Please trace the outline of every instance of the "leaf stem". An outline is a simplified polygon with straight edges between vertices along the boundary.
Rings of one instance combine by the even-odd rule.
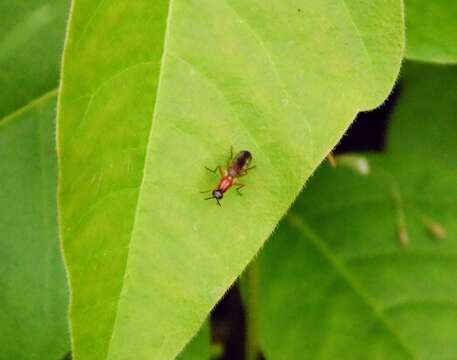
[[[246,309],[246,329],[245,352],[245,360],[257,360],[258,356],[258,279],[258,264],[256,259],[253,259],[246,271],[247,294]]]

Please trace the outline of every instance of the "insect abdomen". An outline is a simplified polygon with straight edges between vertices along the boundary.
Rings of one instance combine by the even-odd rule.
[[[252,156],[250,152],[246,150],[239,152],[235,158],[233,164],[234,169],[238,172],[239,172],[248,167],[249,164],[252,159]]]

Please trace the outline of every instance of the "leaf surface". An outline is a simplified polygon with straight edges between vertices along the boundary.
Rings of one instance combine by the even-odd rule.
[[[68,296],[64,272],[57,234],[56,209],[56,160],[54,135],[54,122],[56,99],[54,91],[30,104],[27,107],[7,118],[0,125],[0,205],[0,236],[2,245],[0,252],[0,284],[2,290],[0,294],[0,354],[3,359],[14,359],[21,360],[40,359],[52,360],[61,359],[70,349],[68,332],[67,313]]]
[[[316,174],[266,246],[260,257],[261,278],[260,305],[260,338],[262,348],[268,359],[300,358],[327,359],[449,359],[457,357],[457,318],[455,309],[457,296],[455,257],[457,253],[457,191],[456,187],[457,169],[454,163],[442,160],[442,154],[432,148],[445,149],[454,155],[457,149],[455,143],[456,123],[449,115],[451,105],[455,104],[456,86],[450,83],[449,94],[434,104],[434,122],[411,116],[424,106],[431,113],[431,101],[443,82],[449,82],[450,69],[408,63],[405,69],[401,93],[393,116],[389,145],[393,148],[384,155],[367,155],[371,172],[364,176],[342,165],[333,170],[324,165]],[[393,151],[395,146],[402,146],[405,138],[408,143],[408,151]],[[399,236],[408,236],[408,246],[400,247]],[[435,128],[442,129],[439,137],[422,135],[434,133]],[[424,78],[429,80],[427,90],[422,89]]]
[[[407,38],[405,55],[408,59],[434,63],[449,64],[457,64],[457,2],[453,0],[438,0],[434,1],[420,0],[405,0]]]
[[[355,1],[209,1],[140,1],[130,2],[75,0],[64,58],[63,82],[59,105],[58,140],[60,167],[59,199],[61,232],[72,289],[71,321],[75,359],[172,359],[197,330],[210,310],[257,251],[291,203],[312,171],[339,139],[357,112],[375,107],[387,96],[398,73],[403,47],[402,3],[397,0],[365,2]],[[247,186],[244,197],[238,197],[234,191],[227,193],[221,210],[211,202],[202,201],[201,191],[213,187],[218,179],[203,168],[225,162],[232,144],[236,150],[247,149],[253,153],[256,169],[244,180]]]

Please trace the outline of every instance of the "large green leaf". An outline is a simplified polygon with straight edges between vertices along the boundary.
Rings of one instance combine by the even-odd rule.
[[[406,25],[407,33],[406,52],[405,56],[410,59],[435,63],[457,63],[457,2],[454,0],[437,0],[433,1],[423,0],[405,0],[406,14]]]
[[[399,0],[363,2],[334,0],[322,1],[214,1],[210,0],[140,1],[131,2],[75,0],[67,40],[58,122],[58,149],[60,162],[59,213],[64,250],[72,287],[71,322],[75,359],[172,359],[197,330],[207,314],[266,239],[316,166],[339,139],[357,112],[377,106],[388,94],[399,70],[403,47],[403,28],[402,5]],[[221,209],[211,202],[204,202],[199,191],[212,187],[217,180],[203,168],[225,161],[231,144],[237,149],[250,149],[258,166],[246,180],[247,187],[244,198],[228,193]]]
[[[70,348],[67,321],[67,288],[57,234],[56,209],[56,160],[54,135],[54,120],[56,99],[54,91],[30,104],[7,118],[0,125],[0,236],[1,240],[0,263],[0,358],[5,359],[26,360],[61,359]]]
[[[265,248],[260,257],[261,280],[260,289],[260,342],[268,359],[452,359],[457,358],[457,313],[455,309],[457,296],[455,255],[457,251],[457,168],[454,163],[443,161],[439,152],[432,150],[432,141],[438,149],[444,143],[453,155],[457,150],[455,139],[457,124],[449,114],[449,108],[457,99],[457,86],[450,80],[451,70],[408,64],[393,122],[391,145],[408,138],[408,152],[391,152],[383,156],[368,155],[370,170],[366,176],[343,165],[352,164],[358,171],[367,169],[352,158],[345,158],[335,170],[325,166],[318,171]],[[454,97],[446,96],[446,101],[435,103],[435,116],[422,121],[415,111],[435,92],[439,92],[444,81],[454,90]],[[425,133],[433,134],[435,127],[443,130],[440,137],[424,138]],[[423,84],[419,76],[428,79],[426,91],[416,89]],[[432,151],[427,154],[421,150],[423,144]],[[402,247],[399,242],[408,240],[407,246]]]
[[[63,41],[69,0],[14,0],[14,1],[0,1],[0,85],[0,118],[1,118],[23,106],[34,99],[57,87],[60,59],[63,46]]]

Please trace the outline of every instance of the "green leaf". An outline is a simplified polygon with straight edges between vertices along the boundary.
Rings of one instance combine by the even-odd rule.
[[[2,313],[0,317],[0,357],[7,359],[61,359],[70,349],[67,318],[68,295],[57,235],[56,210],[56,159],[54,135],[56,92],[58,77],[60,54],[63,47],[64,27],[69,1],[32,1],[1,2],[0,7],[0,22],[3,30],[0,34],[0,137],[0,231],[2,243],[0,274],[1,293],[0,302]]]
[[[457,179],[455,163],[443,161],[439,151],[431,151],[427,156],[421,148],[444,147],[454,155],[457,150],[455,141],[456,123],[448,111],[456,99],[456,85],[450,81],[450,69],[408,63],[393,120],[390,145],[400,145],[403,139],[408,139],[408,151],[389,152],[385,155],[368,155],[369,174],[361,175],[360,158],[348,157],[339,160],[340,166],[335,169],[323,166],[312,179],[306,189],[266,246],[260,257],[261,278],[260,289],[260,344],[268,359],[308,358],[313,359],[452,359],[457,357],[457,314],[455,310],[457,294],[455,256],[457,252],[457,191],[455,186]],[[454,96],[444,95],[446,100],[435,103],[433,120],[418,118],[416,111],[439,91],[446,81],[454,92]],[[421,135],[434,134],[434,127],[443,130],[438,137],[425,138]],[[417,90],[423,83],[427,83],[426,90]],[[401,248],[400,239],[407,245]],[[345,166],[354,164],[354,170]]]
[[[63,41],[69,0],[16,0],[12,1],[1,1],[0,6],[0,22],[2,30],[0,34],[0,84],[0,118],[1,118],[57,87],[61,53],[63,48]]]
[[[242,270],[269,235],[314,169],[339,139],[357,112],[375,107],[387,96],[398,73],[403,49],[403,28],[402,5],[399,0],[365,2],[353,1],[211,1],[140,1],[130,2],[75,0],[67,40],[58,122],[58,148],[60,163],[59,197],[61,233],[72,288],[71,321],[75,359],[169,359],[174,357],[197,330],[210,310]],[[225,162],[231,145],[237,150],[248,149],[253,153],[257,168],[247,177],[245,195],[240,199],[233,190],[227,194],[221,210],[212,202],[205,202],[200,191],[213,187],[218,179],[203,168]]]
[[[453,0],[437,0],[433,1],[423,0],[405,0],[406,14],[406,27],[407,31],[406,52],[405,56],[409,59],[435,63],[457,63],[457,2]]]
[[[64,271],[58,242],[56,216],[56,160],[54,134],[54,122],[56,98],[54,91],[30,104],[4,120],[0,125],[0,205],[0,231],[2,244],[0,254],[0,282],[1,286],[0,301],[0,353],[2,358],[20,360],[41,359],[60,360],[70,348],[67,319],[67,303],[68,297]]]

